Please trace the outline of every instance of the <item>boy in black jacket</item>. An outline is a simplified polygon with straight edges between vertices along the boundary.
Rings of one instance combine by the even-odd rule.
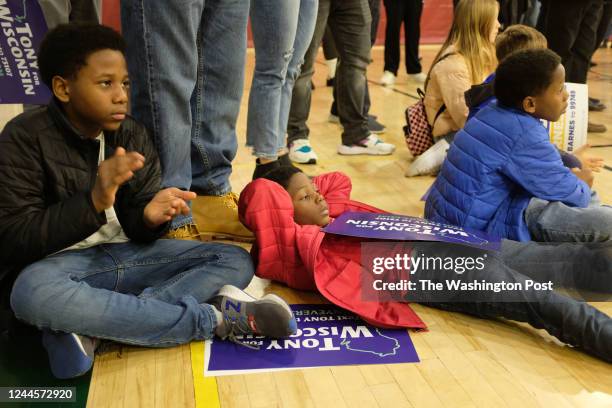
[[[241,248],[229,245],[161,239],[174,215],[189,213],[187,202],[195,197],[195,193],[169,188],[160,191],[160,168],[155,149],[144,128],[127,115],[129,82],[121,36],[109,28],[97,25],[62,25],[49,32],[40,48],[39,63],[42,79],[52,90],[54,97],[49,105],[20,115],[7,124],[0,137],[0,273],[4,286],[13,284],[9,301],[16,317],[40,328],[53,372],[59,378],[74,377],[87,372],[93,364],[93,352],[98,338],[145,346],[165,347],[218,335],[222,337],[256,333],[276,337],[290,335],[295,329],[295,319],[283,299],[269,295],[257,301],[238,289],[246,287],[254,274],[249,254]]]

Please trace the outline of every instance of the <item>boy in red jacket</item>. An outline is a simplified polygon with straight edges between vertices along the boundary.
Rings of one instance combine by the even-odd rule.
[[[251,252],[256,264],[256,276],[286,283],[290,287],[305,290],[318,290],[328,301],[353,312],[373,324],[385,327],[424,328],[424,324],[407,304],[398,302],[370,302],[362,300],[362,245],[365,239],[327,234],[320,229],[345,211],[384,213],[379,209],[350,199],[351,183],[348,177],[341,173],[329,173],[310,179],[295,167],[281,167],[248,184],[240,195],[239,208],[240,219],[256,235],[256,242]],[[457,311],[485,318],[501,317],[529,323],[536,328],[543,328],[561,340],[612,363],[612,320],[606,315],[585,303],[563,296],[551,290],[541,291],[526,289],[509,295],[491,292],[479,293],[478,303],[462,293],[449,290],[440,294],[444,301],[420,302],[429,306],[450,311]],[[461,280],[494,283],[505,282],[524,286],[531,276],[537,280],[553,278],[545,275],[551,268],[539,260],[562,256],[575,259],[573,264],[568,262],[566,270],[555,277],[555,283],[610,290],[607,275],[612,259],[612,244],[591,244],[588,253],[584,252],[584,245],[561,244],[557,246],[503,241],[501,254],[455,245],[442,244],[437,246],[417,242],[389,243],[390,253],[411,250],[414,256],[426,256],[455,257],[459,255],[484,256],[488,259],[483,270],[465,271]],[[458,278],[453,270],[432,268],[411,276],[411,279],[429,280],[435,284]],[[592,278],[600,273],[602,279],[590,278],[580,282],[572,281],[569,277],[582,276],[582,261],[591,262],[592,267],[602,269],[591,271]]]

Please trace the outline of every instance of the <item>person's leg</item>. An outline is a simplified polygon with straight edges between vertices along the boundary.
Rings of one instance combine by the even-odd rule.
[[[484,269],[474,268],[458,275],[453,269],[442,268],[420,269],[413,276],[418,279],[426,279],[446,286],[448,280],[459,280],[465,283],[480,283],[512,285],[520,285],[520,289],[496,292],[492,290],[470,291],[452,290],[434,291],[424,294],[425,301],[419,301],[425,305],[445,310],[464,313],[484,318],[504,318],[527,323],[538,329],[543,329],[563,342],[582,349],[587,353],[612,363],[612,319],[586,303],[563,296],[551,290],[538,290],[528,286],[528,277],[505,265],[501,256],[488,252]],[[445,258],[470,257],[475,258],[484,256],[484,252],[476,249],[452,247],[447,245],[438,247],[440,249],[420,251],[417,243],[413,256],[433,256]]]
[[[250,9],[251,25],[255,50],[255,66],[249,99],[247,121],[247,146],[253,147],[253,155],[268,160],[276,160],[281,136],[278,125],[283,107],[283,96],[289,64],[293,58],[300,7],[300,0],[252,0]],[[284,139],[284,130],[281,137]]]
[[[371,19],[369,6],[366,0],[346,0],[334,2],[329,18],[329,25],[333,33],[340,56],[336,79],[336,88],[339,116],[344,129],[342,136],[342,143],[347,146],[358,143],[369,135],[367,124],[367,117],[363,114],[366,80],[365,72],[370,59],[370,37],[369,32],[371,25]]]
[[[71,0],[72,8],[70,15],[70,21],[80,22],[101,23],[101,4],[102,0]]]
[[[385,31],[384,60],[384,71],[390,72],[395,76],[397,76],[400,62],[400,32],[403,19],[403,14],[405,10],[405,2],[396,0],[384,0],[384,5],[386,12],[387,19]]]
[[[561,56],[563,64],[566,70],[566,81],[572,82],[570,79],[574,77],[574,61],[575,57],[573,48],[577,38],[584,15],[588,7],[594,0],[587,0],[579,2],[571,0],[559,0],[547,5],[543,9],[542,32],[546,37],[548,41],[548,47]]]
[[[160,240],[152,244],[109,244],[82,250],[64,252],[48,257],[25,268],[15,282],[11,295],[11,305],[17,317],[42,329],[73,333],[136,345],[164,347],[212,337],[217,322],[213,308],[205,303],[215,295],[223,285],[229,284],[244,288],[253,276],[252,262],[247,252],[239,247],[220,244],[205,244],[192,241]]]
[[[191,174],[190,145],[192,126],[191,98],[196,84],[198,68],[197,36],[204,5],[204,0],[185,1],[180,7],[168,1],[124,0],[121,4],[122,29],[127,46],[126,56],[131,80],[131,114],[146,126],[156,143],[162,168],[162,187],[176,187],[188,191],[191,187]],[[193,223],[191,216],[177,216],[172,223],[172,230]]]
[[[231,164],[237,150],[236,125],[243,89],[244,72],[246,53],[246,37],[249,3],[243,0],[206,0],[200,28],[201,51],[202,55],[197,87],[193,97],[195,110],[193,131],[191,137],[191,154],[192,190],[201,195],[219,196],[229,193],[231,189],[229,178],[232,169]]]
[[[47,26],[49,30],[55,27],[60,24],[64,24],[69,22],[69,18],[71,10],[71,0],[37,0],[42,10]]]
[[[292,143],[299,139],[308,139],[309,130],[306,124],[310,111],[311,97],[311,82],[314,71],[314,64],[320,44],[326,28],[330,7],[331,0],[320,0],[318,8],[316,21],[313,36],[308,48],[304,56],[304,62],[301,68],[300,74],[296,80],[293,88],[287,128],[288,138],[288,147]]]
[[[404,20],[405,42],[405,59],[406,69],[408,74],[417,74],[422,72],[422,68],[419,59],[420,26],[420,22],[423,6],[422,0],[408,0],[405,5]]]
[[[597,242],[610,241],[612,237],[612,207],[597,204],[584,208],[570,207],[560,202],[550,202],[533,197],[525,211],[524,217],[533,241],[544,242]]]
[[[595,52],[602,42],[606,37],[606,34],[611,26],[612,18],[612,1],[606,0],[603,7],[602,17],[597,30],[596,42],[594,52]]]
[[[612,241],[587,243],[579,243],[569,242],[557,243],[528,241],[530,242],[520,242],[508,240],[503,240],[500,255],[505,265],[518,272],[535,280],[542,282],[552,281],[558,287],[586,290],[585,295],[593,296],[595,294],[612,294],[612,279],[610,279],[610,271],[612,267]]]
[[[280,112],[278,120],[278,137],[276,147],[278,151],[286,146],[285,133],[287,129],[294,86],[300,75],[305,59],[305,55],[313,39],[318,14],[319,0],[300,0],[299,7],[299,16],[297,24],[295,39],[293,46],[293,54],[288,66],[285,80],[282,87],[281,93]]]
[[[593,51],[597,46],[597,30],[601,19],[603,15],[603,0],[593,0],[589,5],[585,11],[579,30],[572,48],[573,58],[573,64],[571,76],[566,76],[566,82],[587,83],[587,76]]]

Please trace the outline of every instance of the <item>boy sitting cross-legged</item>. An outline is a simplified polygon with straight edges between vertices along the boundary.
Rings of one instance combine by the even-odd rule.
[[[237,246],[191,241],[157,239],[164,235],[172,218],[190,211],[186,202],[196,197],[194,193],[171,188],[160,190],[160,167],[154,146],[143,127],[127,115],[129,82],[122,37],[109,28],[98,25],[62,25],[49,32],[41,45],[39,56],[41,76],[54,95],[49,105],[21,114],[6,125],[0,136],[0,275],[2,287],[12,287],[10,302],[16,317],[40,328],[53,374],[61,378],[75,377],[88,371],[92,365],[96,339],[106,339],[134,345],[164,347],[217,336],[233,338],[236,334],[258,334],[279,337],[291,335],[297,327],[292,312],[283,300],[271,294],[257,301],[239,289],[247,286],[253,275],[253,266],[248,253]]]
[[[591,191],[593,175],[589,167],[569,169],[563,165],[559,152],[550,142],[548,134],[539,119],[557,121],[567,106],[568,93],[565,89],[564,68],[558,55],[546,49],[532,49],[512,53],[502,61],[496,72],[494,91],[498,102],[485,107],[459,132],[427,199],[425,213],[427,219],[486,231],[499,237],[520,241],[571,242],[609,241],[612,231],[612,209],[598,204]]]

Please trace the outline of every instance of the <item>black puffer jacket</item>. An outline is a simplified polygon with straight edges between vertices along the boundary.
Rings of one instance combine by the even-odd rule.
[[[6,302],[6,296],[17,274],[23,267],[48,255],[77,243],[93,233],[106,223],[104,212],[96,213],[91,198],[91,191],[95,182],[98,164],[99,142],[84,137],[69,123],[55,100],[47,106],[19,115],[8,123],[0,135],[0,295]],[[125,234],[132,240],[144,242],[154,241],[166,232],[167,223],[154,231],[145,226],[143,218],[144,207],[160,189],[161,171],[155,148],[144,127],[128,116],[118,131],[105,133],[105,157],[113,156],[116,147],[122,146],[128,151],[135,151],[145,155],[145,166],[128,182],[118,190],[114,207]]]

